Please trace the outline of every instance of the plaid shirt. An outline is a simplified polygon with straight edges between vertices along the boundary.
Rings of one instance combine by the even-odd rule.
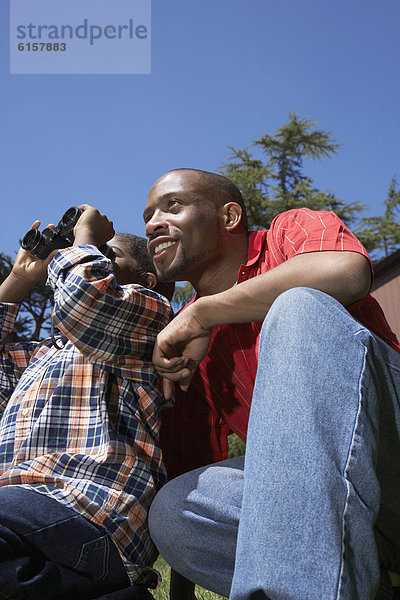
[[[105,529],[118,547],[131,581],[155,587],[159,579],[158,573],[149,567],[155,558],[155,549],[149,537],[147,526],[147,510],[156,491],[165,481],[166,476],[159,444],[159,412],[165,405],[158,379],[151,361],[153,345],[157,334],[170,320],[172,312],[168,303],[163,297],[139,285],[117,286],[111,262],[91,245],[64,249],[57,253],[48,268],[48,282],[54,290],[54,321],[63,335],[65,346],[61,350],[54,347],[50,340],[2,345],[0,357],[0,402],[4,411],[0,424],[0,485],[19,485],[54,498]],[[11,331],[18,311],[16,304],[0,304],[2,340]]]
[[[162,415],[161,442],[169,478],[173,477],[194,468],[225,459],[228,452],[227,436],[234,431],[245,442],[258,360],[257,354],[259,334],[263,323],[253,322],[218,326],[214,328],[208,354],[199,366],[186,393],[176,387],[176,400],[173,408]],[[308,209],[295,209],[278,215],[272,222],[269,230],[251,232],[249,236],[247,265],[240,265],[237,283],[257,276],[276,267],[298,254],[323,251],[354,251],[369,258],[365,248],[333,212],[315,211]],[[369,329],[400,353],[400,344],[391,330],[377,301],[369,294],[348,308],[349,312]]]

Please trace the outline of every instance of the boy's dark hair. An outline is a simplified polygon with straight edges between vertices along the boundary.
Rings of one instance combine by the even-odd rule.
[[[146,239],[136,235],[127,233],[117,233],[116,236],[123,241],[130,253],[136,260],[139,275],[144,276],[147,272],[156,273],[153,263],[147,249],[147,241]]]
[[[127,249],[136,261],[136,272],[140,277],[144,277],[148,272],[153,273],[156,277],[158,282],[155,288],[156,291],[166,297],[170,302],[173,296],[175,288],[175,282],[168,282],[162,283],[158,281],[157,274],[154,265],[148,252],[146,239],[136,235],[127,233],[121,233],[117,232],[115,236],[123,242]]]

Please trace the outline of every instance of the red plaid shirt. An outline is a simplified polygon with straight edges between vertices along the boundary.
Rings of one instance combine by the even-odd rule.
[[[162,418],[161,441],[168,472],[170,478],[194,468],[227,458],[227,435],[233,432],[245,441],[257,365],[257,351],[261,322],[242,323],[214,327],[209,353],[198,368],[187,394],[177,388],[174,408],[164,413]],[[238,283],[270,270],[296,255],[316,251],[352,251],[360,253],[369,258],[363,246],[336,215],[331,212],[313,211],[305,208],[282,213],[274,219],[269,230],[252,232],[249,236],[247,264],[239,266]],[[351,314],[400,353],[400,344],[391,330],[377,301],[369,294],[361,300],[347,308]]]

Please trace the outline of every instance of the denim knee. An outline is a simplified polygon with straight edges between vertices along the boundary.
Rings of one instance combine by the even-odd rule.
[[[182,496],[181,490],[176,490],[175,479],[165,485],[156,495],[151,505],[149,512],[148,519],[150,535],[157,548],[167,562],[171,562],[170,551],[177,546],[181,550],[186,537],[180,524],[180,516],[182,513],[182,508],[180,500]]]
[[[200,524],[202,528],[205,522],[218,522],[235,529],[239,519],[242,495],[244,460],[243,456],[205,466],[184,474],[167,483],[156,495],[151,505],[148,519],[151,537],[162,555],[172,549],[170,545],[176,543],[181,555],[186,547],[189,555],[193,546],[190,542],[191,533],[198,537]]]
[[[282,344],[288,352],[295,344],[299,349],[305,339],[312,346],[317,355],[320,342],[336,336],[341,333],[353,335],[363,332],[359,340],[367,344],[367,340],[373,335],[362,324],[355,320],[345,307],[340,304],[336,299],[325,293],[315,289],[303,287],[297,287],[288,290],[279,295],[272,305],[263,323],[260,340],[260,354],[264,344]]]
[[[233,575],[237,530],[240,515],[243,483],[243,472],[244,456],[225,461],[189,472],[173,480],[164,486],[156,496],[150,508],[149,519],[150,534],[160,553],[174,569],[190,580],[221,595],[228,596]]]
[[[276,311],[284,317],[290,316],[294,318],[304,317],[307,313],[313,318],[326,308],[329,310],[334,307],[348,316],[348,312],[338,301],[328,294],[316,289],[304,287],[296,287],[285,291],[278,296],[273,303],[267,316]]]

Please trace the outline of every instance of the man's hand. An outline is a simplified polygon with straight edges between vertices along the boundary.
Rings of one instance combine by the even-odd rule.
[[[83,211],[74,229],[74,246],[85,244],[89,244],[99,247],[103,245],[112,238],[115,234],[112,221],[109,220],[105,215],[101,213],[95,208],[87,204],[83,204],[78,207]]]
[[[174,318],[158,335],[153,354],[153,361],[158,372],[163,378],[164,395],[167,400],[173,395],[173,382],[179,382],[181,389],[187,391],[197,366],[203,359],[207,353],[211,339],[212,329],[202,323],[197,313],[196,304],[193,304]]]
[[[7,278],[3,282],[0,287],[0,301],[5,302],[19,302],[30,290],[33,286],[47,276],[47,267],[57,250],[52,251],[46,259],[41,259],[20,247],[18,252],[11,271]],[[38,229],[40,225],[40,221],[36,221],[32,224],[31,229]],[[47,226],[53,228],[53,223]]]

